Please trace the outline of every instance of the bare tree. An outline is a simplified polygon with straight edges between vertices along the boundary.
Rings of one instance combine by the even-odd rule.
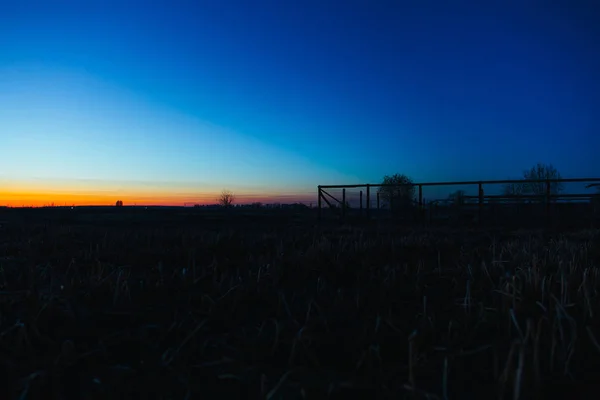
[[[537,182],[533,183],[529,182],[524,182],[522,183],[518,183],[506,184],[504,187],[504,194],[517,196],[526,195],[536,195],[541,196],[546,194],[547,186],[547,182]],[[530,169],[523,172],[523,180],[549,180],[562,179],[561,175],[555,167],[550,164],[538,163]],[[550,193],[553,195],[559,194],[564,188],[562,183],[558,182],[550,182]]]
[[[234,193],[228,190],[223,190],[221,193],[219,198],[217,199],[220,205],[224,207],[230,207],[232,206],[235,199]]]
[[[380,196],[381,201],[391,209],[397,209],[409,207],[413,205],[415,190],[412,179],[405,175],[401,174],[395,174],[391,176],[384,176],[382,184],[387,185],[395,185],[393,186],[380,187],[378,192]]]
[[[465,204],[465,198],[466,194],[464,190],[457,190],[456,192],[452,193],[448,196],[448,200],[454,205],[459,206],[461,206]]]
[[[527,171],[524,171],[524,180],[545,180],[562,179],[561,175],[556,168],[549,164],[546,165],[539,163]],[[546,182],[539,182],[537,183],[524,183],[526,193],[537,195],[542,195],[546,193]],[[559,182],[550,182],[550,194],[559,194],[563,189],[563,184]]]
[[[514,198],[510,199],[511,202],[515,202],[519,203],[523,201],[523,199],[524,198],[520,197],[524,195],[524,184],[520,183],[509,183],[504,185],[503,192],[504,196],[517,196]]]
[[[524,191],[524,188],[522,183],[509,183],[504,186],[504,190],[503,191],[505,196],[518,196],[523,195]]]

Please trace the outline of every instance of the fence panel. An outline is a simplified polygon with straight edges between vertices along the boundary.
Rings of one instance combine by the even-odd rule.
[[[600,186],[600,178],[578,178],[554,180],[516,180],[414,183],[414,197],[411,202],[400,207],[393,201],[399,201],[378,192],[397,186],[374,184],[339,185],[319,185],[318,190],[322,199],[319,203],[319,216],[322,217],[322,207],[326,206],[332,211],[337,211],[338,216],[342,219],[355,216],[380,219],[390,218],[403,221],[459,224],[476,222],[494,225],[524,225],[529,224],[536,225],[552,223],[565,224],[576,222],[593,222],[597,219],[600,207],[600,199],[596,186]]]

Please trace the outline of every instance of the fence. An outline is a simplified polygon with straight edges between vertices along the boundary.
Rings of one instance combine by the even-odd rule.
[[[545,216],[550,217],[551,203],[562,201],[566,202],[571,201],[591,200],[599,196],[588,193],[552,194],[552,184],[581,183],[588,183],[587,188],[600,186],[600,178],[573,178],[571,179],[507,180],[469,181],[413,183],[409,185],[417,188],[417,199],[412,200],[421,220],[425,219],[425,203],[423,195],[423,188],[439,186],[462,186],[477,187],[477,195],[473,196],[466,195],[461,197],[468,202],[474,201],[477,206],[477,218],[480,223],[483,215],[484,205],[510,201],[514,203],[526,201],[532,201],[545,204]],[[394,188],[408,185],[380,184],[356,184],[352,185],[318,185],[318,219],[322,220],[323,208],[323,203],[339,212],[342,219],[346,217],[348,208],[346,189],[361,189],[359,193],[359,215],[371,218],[373,189],[389,187]],[[511,184],[538,184],[545,189],[543,194],[509,195],[485,195],[484,185],[509,185]],[[377,210],[381,209],[380,190],[375,193]],[[331,194],[331,189],[341,189],[341,199]],[[429,203],[430,208],[442,202],[448,200],[436,200]]]

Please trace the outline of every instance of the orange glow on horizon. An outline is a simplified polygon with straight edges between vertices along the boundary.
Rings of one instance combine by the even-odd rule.
[[[128,193],[81,193],[16,191],[12,192],[0,191],[0,206],[19,207],[40,207],[53,205],[58,206],[104,206],[115,205],[117,200],[122,200],[124,205],[155,206],[180,206],[196,204],[205,205],[218,203],[219,193],[184,194],[178,195],[162,193],[151,194],[147,193],[142,194]],[[316,203],[316,195],[300,194],[274,194],[269,193],[259,194],[243,194],[235,195],[235,204],[246,204],[255,202],[268,203]]]

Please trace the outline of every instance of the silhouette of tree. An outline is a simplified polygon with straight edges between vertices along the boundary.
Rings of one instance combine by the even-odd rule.
[[[118,207],[122,207],[123,205],[123,201],[121,200],[117,200],[116,202],[116,206]]]
[[[556,168],[549,164],[546,165],[539,163],[528,171],[524,171],[524,179],[528,180],[549,179],[562,179],[561,175]],[[525,183],[525,192],[537,195],[542,195],[546,193],[546,182],[540,182],[538,183]],[[559,194],[563,189],[563,184],[559,182],[552,182],[550,185],[550,190],[551,194]]]
[[[504,195],[511,196],[519,196],[524,194],[524,188],[523,184],[519,183],[509,183],[504,186]]]
[[[547,189],[546,182],[538,182],[534,183],[526,182],[521,183],[511,184],[504,185],[504,193],[508,195],[545,195]],[[557,169],[550,164],[546,164],[538,163],[530,169],[523,172],[523,180],[541,180],[562,179],[561,175]],[[554,195],[559,194],[564,188],[563,184],[559,182],[550,182],[550,193]]]
[[[465,191],[463,190],[458,190],[455,192],[450,194],[448,200],[449,200],[455,205],[463,205],[465,202]]]
[[[234,195],[231,191],[227,190],[223,190],[221,193],[220,197],[218,198],[218,202],[221,206],[226,207],[230,207],[232,206],[235,199]]]
[[[383,179],[382,184],[387,185],[393,185],[395,186],[384,187],[380,187],[378,193],[379,191],[380,200],[384,206],[386,206],[392,209],[402,209],[413,206],[413,204],[415,193],[415,188],[413,185],[413,181],[407,176],[403,174],[395,174],[390,176],[386,175]]]

